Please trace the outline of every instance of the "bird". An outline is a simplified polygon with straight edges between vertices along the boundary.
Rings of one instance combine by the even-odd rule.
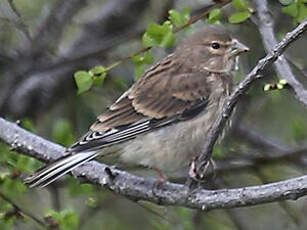
[[[203,27],[180,43],[172,53],[147,70],[142,77],[138,80],[99,116],[91,126],[88,132],[66,150],[61,158],[49,164],[26,178],[25,183],[32,187],[44,187],[87,162],[99,156],[103,159],[116,158],[116,162],[127,167],[139,166],[156,170],[163,179],[168,178],[164,175],[177,172],[187,165],[200,152],[207,135],[221,111],[226,98],[230,95],[235,84],[233,72],[237,56],[249,50],[249,48],[237,39],[222,25],[210,24]]]

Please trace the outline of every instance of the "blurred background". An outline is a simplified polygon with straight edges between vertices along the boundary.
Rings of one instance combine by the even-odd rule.
[[[169,9],[188,13],[192,17],[208,10],[210,6],[225,2],[230,2],[218,11],[192,25],[188,29],[176,33],[176,43],[206,23],[218,22],[224,25],[250,47],[251,51],[241,57],[236,77],[239,83],[265,53],[261,35],[258,29],[259,23],[253,1],[243,1],[169,0],[65,0],[1,0],[0,5],[0,116],[13,121],[19,120],[21,125],[32,132],[63,145],[68,146],[78,139],[105,108],[133,84],[145,69],[171,52],[175,46],[163,47],[155,46],[147,53],[124,62],[109,71],[81,93],[80,87],[86,87],[83,82],[76,85],[74,74],[78,71],[89,74],[89,70],[98,65],[108,67],[125,57],[132,55],[143,47],[142,36],[151,22],[161,24],[169,18]],[[297,201],[284,201],[250,207],[205,212],[179,207],[164,207],[145,202],[136,202],[90,184],[81,184],[70,176],[44,189],[28,189],[19,179],[20,173],[30,173],[43,164],[36,160],[11,151],[4,143],[0,143],[0,229],[61,229],[65,230],[82,229],[153,229],[162,230],[171,229],[242,230],[307,229],[307,198],[302,198]],[[223,140],[215,148],[216,173],[208,175],[206,188],[234,188],[268,183],[303,175],[306,171],[307,135],[307,111],[303,104],[298,101],[290,87],[279,82],[284,76],[276,75],[273,67],[265,71],[265,78],[252,87],[237,107],[232,126]],[[280,39],[307,15],[306,1],[302,0],[269,1],[269,10],[275,23],[275,36]],[[307,39],[305,35],[286,51],[285,56],[296,77],[304,87],[307,80],[306,48]],[[184,177],[177,180],[184,183]]]

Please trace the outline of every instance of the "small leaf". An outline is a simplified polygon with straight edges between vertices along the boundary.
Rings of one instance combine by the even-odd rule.
[[[59,225],[61,230],[73,230],[78,229],[79,223],[79,218],[77,214],[74,210],[70,209],[67,209],[60,212],[54,211],[55,210],[50,210],[46,213],[46,217],[50,217],[54,218]]]
[[[284,85],[279,83],[277,83],[277,89],[281,90],[282,89],[284,88]]]
[[[222,11],[218,8],[211,10],[209,14],[208,19],[206,21],[209,23],[214,23],[219,22],[222,17]]]
[[[152,63],[154,59],[151,53],[149,52],[147,52],[142,55],[136,55],[132,57],[132,59],[135,63],[136,64],[150,64]]]
[[[287,85],[288,83],[286,79],[282,79],[278,82],[283,85]]]
[[[248,19],[251,15],[251,13],[247,11],[243,11],[245,12],[239,12],[234,14],[229,17],[229,22],[232,23],[239,23],[243,22]]]
[[[143,65],[137,65],[135,66],[134,81],[136,81],[144,74],[145,70],[145,66]]]
[[[77,71],[74,75],[75,81],[78,88],[78,94],[80,94],[87,91],[92,87],[93,83],[93,79],[91,75],[88,72],[84,71]]]
[[[147,64],[151,64],[152,63],[154,59],[151,53],[149,52],[147,52],[142,55],[137,55],[132,57],[132,59],[136,65],[135,70],[135,81],[139,79],[143,74],[146,66]]]
[[[142,38],[142,39],[144,46],[148,47],[157,46],[165,47],[169,47],[173,45],[175,41],[175,36],[172,31],[173,27],[171,23],[169,21],[165,21],[162,25],[154,24],[150,24],[147,29]]]
[[[247,10],[248,8],[248,4],[246,0],[232,0],[232,3],[234,7],[238,10]]]
[[[266,92],[270,90],[271,88],[270,84],[265,84],[263,90]]]
[[[90,69],[88,73],[93,77],[93,84],[96,85],[101,86],[103,83],[107,74],[107,72],[106,68],[100,65],[98,66],[93,67],[95,68]]]
[[[300,3],[298,6],[298,14],[296,19],[298,23],[299,21],[299,23],[302,22],[307,16],[307,8],[305,4],[304,3]]]
[[[88,73],[93,76],[102,75],[106,75],[106,71],[105,67],[104,67],[100,65],[98,66],[93,67],[95,68],[90,69]]]
[[[298,3],[294,2],[293,3],[286,7],[283,7],[282,11],[286,14],[287,14],[295,18],[298,14],[298,9],[297,4]]]
[[[181,12],[179,12],[175,10],[169,10],[169,19],[175,26],[180,27],[187,23],[190,18],[190,12],[189,8],[183,8]]]
[[[288,5],[292,3],[294,1],[292,0],[279,0],[279,2],[283,5]]]

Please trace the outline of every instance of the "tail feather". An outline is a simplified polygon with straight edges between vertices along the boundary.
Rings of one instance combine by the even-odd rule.
[[[48,185],[66,174],[70,172],[74,169],[91,160],[97,156],[99,154],[95,151],[90,151],[92,152],[82,152],[71,155],[64,157],[31,175],[25,179],[25,183],[29,185],[29,187],[34,187],[38,186],[40,187],[44,187]]]

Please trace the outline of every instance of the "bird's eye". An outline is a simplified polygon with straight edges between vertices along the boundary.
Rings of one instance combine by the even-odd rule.
[[[215,49],[219,49],[220,48],[220,44],[216,42],[213,42],[211,45],[212,48]]]

